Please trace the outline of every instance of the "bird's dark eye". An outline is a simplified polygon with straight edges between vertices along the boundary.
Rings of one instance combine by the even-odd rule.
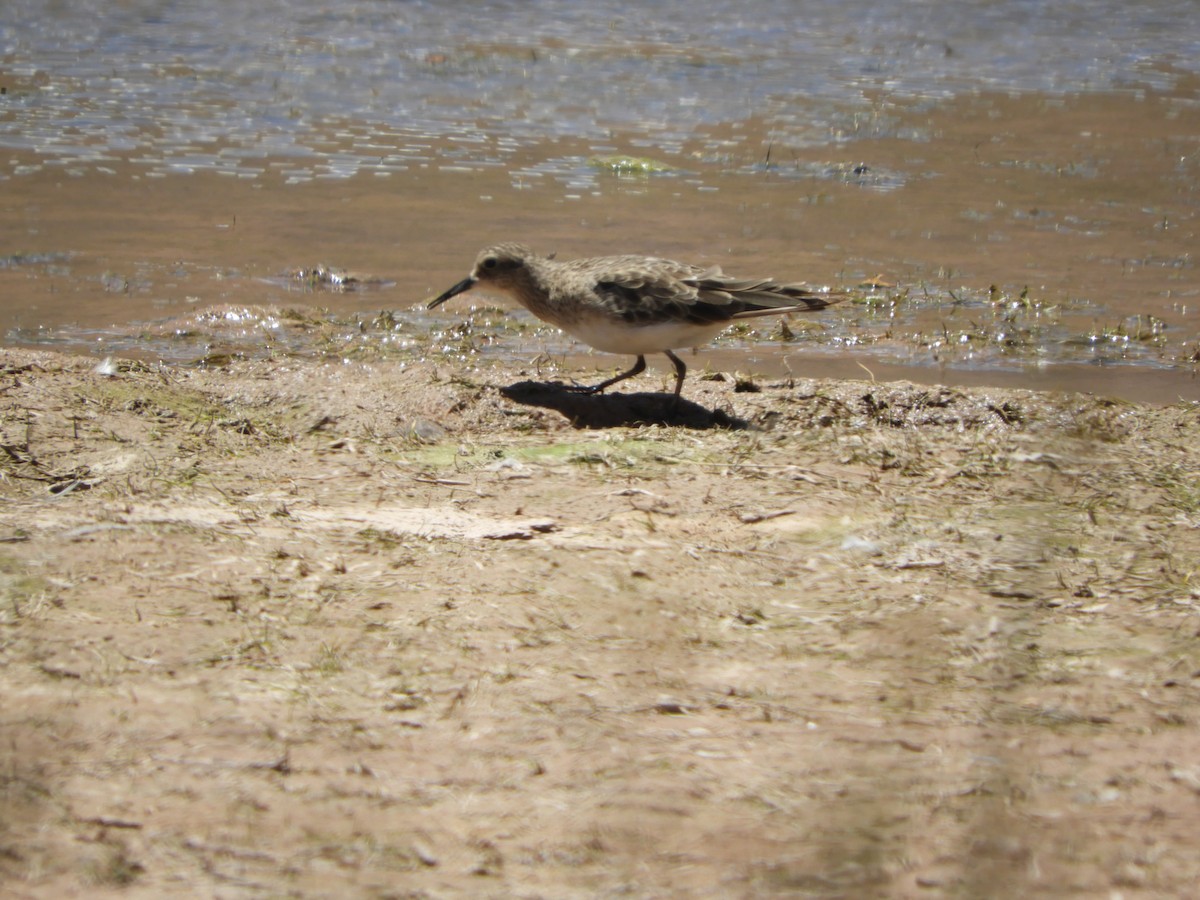
[[[489,269],[493,269],[497,266],[498,262],[495,257],[487,257],[483,262],[483,267]]]

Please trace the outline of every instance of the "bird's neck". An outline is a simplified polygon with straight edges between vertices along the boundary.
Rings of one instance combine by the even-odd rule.
[[[548,269],[549,263],[541,261],[531,262],[526,265],[521,278],[513,283],[509,291],[519,303],[536,315],[554,321],[556,311],[560,305],[558,293],[554,288],[554,281]]]

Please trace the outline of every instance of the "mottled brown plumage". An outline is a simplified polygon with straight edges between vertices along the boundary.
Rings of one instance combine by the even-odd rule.
[[[470,275],[429,303],[430,309],[478,285],[507,293],[537,317],[555,325],[581,341],[601,351],[638,356],[631,370],[592,387],[576,388],[593,394],[644,370],[646,353],[661,352],[670,358],[676,370],[675,398],[679,398],[687,367],[672,350],[705,344],[736,320],[758,316],[820,310],[843,298],[837,295],[819,294],[797,284],[777,284],[769,279],[739,279],[724,274],[718,266],[703,268],[666,259],[631,255],[559,261],[538,255],[520,244],[504,243],[480,251]]]

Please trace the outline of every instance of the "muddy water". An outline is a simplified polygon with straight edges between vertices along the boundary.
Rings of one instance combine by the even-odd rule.
[[[1162,402],[1199,398],[1200,296],[1195,254],[1200,188],[1200,88],[1187,29],[1188,5],[1072,4],[1085,21],[1046,21],[1035,4],[928,4],[919,23],[890,8],[762,3],[752,22],[743,3],[703,22],[669,14],[634,24],[614,4],[482,6],[471,22],[446,19],[422,4],[347,3],[334,14],[315,4],[213,5],[200,12],[136,3],[98,20],[78,1],[51,17],[31,3],[0,38],[0,341],[185,361],[228,352],[318,352],[389,341],[417,353],[446,352],[441,336],[469,316],[467,299],[430,314],[410,307],[461,278],[479,246],[504,237],[567,256],[638,251],[720,264],[728,270],[854,289],[855,301],[816,318],[730,336],[696,358],[699,366],[779,373],[1079,389]],[[454,344],[457,356],[571,354],[581,350],[554,332],[488,313],[472,320],[487,339]],[[294,273],[322,264],[345,268],[364,279],[339,292]],[[654,172],[611,171],[604,160],[622,154],[655,161]]]

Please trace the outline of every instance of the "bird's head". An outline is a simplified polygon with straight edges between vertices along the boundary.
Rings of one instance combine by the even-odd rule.
[[[502,291],[511,291],[517,282],[525,275],[529,261],[536,257],[534,253],[522,245],[514,243],[502,243],[482,250],[478,255],[470,275],[430,302],[428,308],[432,309],[444,302],[481,284]]]

